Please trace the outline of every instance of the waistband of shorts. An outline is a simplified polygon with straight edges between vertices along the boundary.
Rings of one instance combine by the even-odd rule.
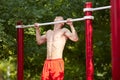
[[[60,60],[64,60],[62,58],[58,58],[56,59],[46,59],[46,61],[53,61]]]

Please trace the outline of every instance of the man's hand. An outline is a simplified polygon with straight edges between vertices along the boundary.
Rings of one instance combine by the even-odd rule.
[[[66,24],[70,26],[73,26],[73,22],[71,20],[73,19],[69,18],[68,17]]]
[[[35,23],[34,25],[36,29],[39,29],[39,23]]]

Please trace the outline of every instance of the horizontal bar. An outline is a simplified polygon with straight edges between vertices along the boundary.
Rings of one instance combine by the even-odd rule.
[[[92,8],[84,8],[83,10],[84,12],[89,11],[95,11],[99,10],[108,9],[112,7],[110,6],[104,6],[104,7]]]
[[[64,20],[62,21],[50,22],[44,23],[40,23],[38,24],[39,26],[50,25],[61,23],[66,23],[67,21],[68,20]],[[73,19],[71,20],[72,22],[76,21],[80,21],[88,19],[94,19],[94,17],[92,16],[85,16],[82,18]],[[34,25],[17,25],[16,28],[23,28],[34,27]]]

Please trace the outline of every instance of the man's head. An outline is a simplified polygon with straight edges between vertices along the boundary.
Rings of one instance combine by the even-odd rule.
[[[59,21],[60,21],[64,20],[62,16],[57,16],[54,20],[54,22]],[[64,23],[60,23],[58,24],[62,24],[63,27]]]

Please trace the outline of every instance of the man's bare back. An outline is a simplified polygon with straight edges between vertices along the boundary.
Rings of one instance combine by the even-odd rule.
[[[62,29],[60,29],[55,31],[49,30],[46,35],[47,41],[47,59],[51,59],[62,58],[62,55],[63,51],[67,38],[64,34],[64,30]]]
[[[54,27],[54,29],[52,30],[48,30],[45,35],[42,35],[41,37],[39,29],[38,28],[37,24],[35,24],[36,28],[36,39],[38,44],[40,45],[46,42],[47,42],[47,59],[55,59],[62,58],[63,50],[67,39],[69,39],[73,41],[78,41],[78,37],[76,32],[71,21],[70,22],[69,18],[66,24],[68,24],[70,26],[71,30],[71,31],[66,28],[62,28],[64,25],[64,23],[55,24]],[[56,17],[54,21],[59,21],[64,19],[61,17]]]

